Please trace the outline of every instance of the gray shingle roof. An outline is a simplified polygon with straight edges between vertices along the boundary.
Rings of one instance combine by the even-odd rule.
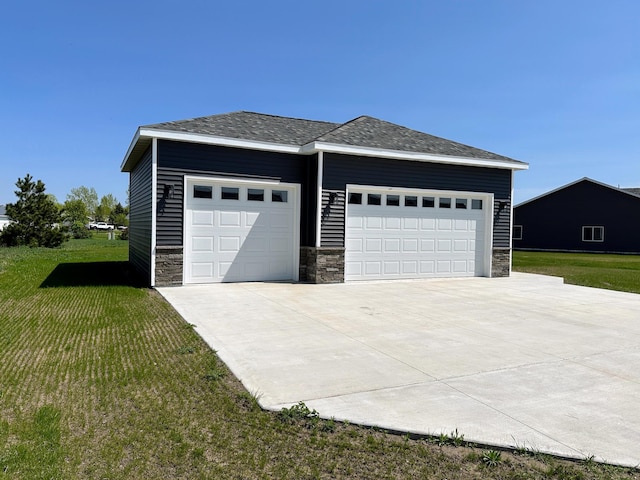
[[[146,126],[143,128],[149,128],[201,134],[247,140],[260,141],[300,146],[310,142],[318,136],[340,125],[335,123],[283,117],[250,112],[242,111],[178,121],[161,123]]]
[[[640,196],[640,188],[622,188],[622,190],[628,193],[634,194],[635,195]]]
[[[461,157],[466,157],[512,161],[512,159],[483,150],[414,130],[375,118],[367,116],[361,116],[337,127],[337,128],[321,136],[316,140],[330,143],[411,152],[418,152]]]
[[[424,133],[368,116],[361,116],[342,124],[338,123],[291,118],[243,111],[234,112],[185,120],[146,125],[142,128],[199,134],[255,141],[260,141],[300,146],[316,141],[349,146],[461,157],[504,161],[523,164],[510,158],[449,140]]]

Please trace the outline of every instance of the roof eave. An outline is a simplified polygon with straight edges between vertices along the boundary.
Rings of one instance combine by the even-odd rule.
[[[327,142],[314,141],[301,147],[300,152],[305,154],[309,154],[321,151],[324,152],[385,158],[407,160],[411,161],[439,163],[506,169],[515,170],[526,170],[530,167],[527,163],[514,160],[488,159],[473,157],[461,157],[420,152],[413,152],[366,147],[327,143]]]
[[[530,199],[524,201],[513,207],[516,208],[538,200],[553,194],[559,191],[566,189],[575,185],[581,182],[587,181],[594,184],[607,188],[620,193],[634,197],[639,197],[631,192],[627,192],[620,188],[595,180],[588,177],[583,177],[567,184],[563,185],[544,193]]]
[[[461,157],[420,152],[413,152],[347,145],[316,141],[301,145],[282,144],[263,141],[241,139],[186,132],[181,132],[143,127],[139,127],[133,138],[121,165],[121,172],[131,172],[150,144],[153,138],[169,140],[248,149],[283,153],[308,155],[320,152],[324,152],[414,161],[461,165],[514,170],[525,170],[529,168],[527,163],[514,160],[490,159],[471,157]]]
[[[151,128],[139,127],[137,132],[133,139],[121,166],[121,171],[130,171],[134,167],[142,153],[135,155],[135,151],[140,149],[138,144],[146,140],[144,150],[146,150],[146,143],[150,143],[151,139],[155,138],[159,139],[203,144],[266,151],[297,154],[300,153],[300,146],[253,140],[249,140],[200,134],[188,132],[181,132]]]

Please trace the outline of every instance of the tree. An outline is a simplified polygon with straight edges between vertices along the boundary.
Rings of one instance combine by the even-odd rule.
[[[91,236],[89,231],[86,226],[88,218],[88,212],[86,206],[82,200],[75,198],[77,199],[67,199],[63,205],[61,213],[63,221],[69,226],[69,229],[74,238],[87,238]]]
[[[95,215],[98,204],[98,196],[96,191],[94,187],[89,188],[85,186],[81,186],[76,188],[72,188],[70,193],[67,196],[66,200],[81,200],[84,204],[89,215]]]
[[[128,218],[127,220],[128,209],[125,208],[118,202],[115,206],[112,211],[111,218],[115,226],[128,226]]]
[[[112,212],[117,202],[116,198],[111,194],[107,194],[102,197],[99,204],[95,210],[95,214],[94,216],[96,221],[112,221]]]
[[[58,247],[67,239],[57,224],[60,220],[60,214],[57,206],[45,192],[45,185],[41,180],[33,181],[33,177],[28,174],[23,179],[19,179],[16,183],[18,190],[14,192],[18,198],[16,203],[6,205],[6,213],[11,221],[0,234],[0,244],[11,246],[27,245],[31,246]]]

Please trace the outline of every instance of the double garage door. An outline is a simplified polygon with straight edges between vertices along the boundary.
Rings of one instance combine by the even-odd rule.
[[[186,180],[185,256],[184,283],[205,283],[276,280],[297,280],[299,237],[298,188],[294,185],[286,184],[199,179]]]
[[[413,190],[407,191],[377,188],[350,187],[347,194],[345,272],[345,280],[364,280],[408,278],[488,276],[489,266],[490,224],[488,220],[492,199],[490,195],[469,193]]]

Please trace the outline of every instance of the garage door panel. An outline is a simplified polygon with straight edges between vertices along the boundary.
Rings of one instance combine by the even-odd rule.
[[[209,211],[204,211],[194,210],[192,213],[192,225],[197,226],[213,226],[213,221],[214,217],[213,212]]]
[[[437,222],[437,230],[440,231],[450,231],[452,230],[453,222],[451,219],[445,218],[443,219],[438,219]]]
[[[222,227],[240,227],[242,223],[241,220],[241,212],[231,211],[218,211],[218,225]]]
[[[419,226],[419,219],[414,217],[408,217],[403,219],[403,230],[406,231],[417,231]]]
[[[435,240],[433,239],[420,239],[420,251],[424,253],[431,253],[435,252]]]
[[[196,237],[194,235],[192,242],[192,250],[199,253],[204,252],[208,253],[213,252],[214,248],[214,237],[210,236],[206,236],[204,237],[200,236]]]
[[[438,260],[436,263],[437,269],[437,273],[442,274],[447,274],[451,273],[452,269],[451,268],[451,261],[449,260]]]
[[[238,236],[220,236],[219,241],[218,252],[235,252],[239,250],[241,245],[241,238]],[[213,253],[213,249],[211,252]]]
[[[363,239],[359,238],[351,238],[346,240],[345,244],[346,250],[356,253],[362,253],[363,251]]]
[[[398,189],[399,205],[386,205],[387,194],[382,194],[381,205],[370,205],[348,204],[346,221],[345,256],[345,280],[483,275],[486,255],[484,235],[487,210],[470,209],[474,196],[455,196],[456,201],[451,208],[440,208],[438,199],[441,195],[435,191],[415,192],[408,193],[409,201]],[[366,190],[355,189],[356,193],[362,191],[362,198],[369,198]],[[422,202],[421,197],[435,198],[435,201]],[[469,208],[456,208],[457,205],[467,205]],[[489,205],[490,201],[484,201],[483,205]],[[453,197],[450,193],[443,197]]]
[[[437,242],[437,252],[440,253],[449,253],[451,252],[452,242],[450,239],[438,239]]]
[[[383,223],[384,225],[384,229],[387,230],[401,230],[401,227],[402,223],[400,218],[394,217],[388,217],[386,218],[385,218]]]
[[[403,238],[402,241],[402,248],[403,252],[408,253],[418,253],[418,242],[419,242],[417,238]]]
[[[378,276],[382,273],[381,262],[379,261],[368,261],[364,263],[365,270],[364,268],[364,275],[367,276],[374,276],[372,275]]]
[[[206,278],[211,276],[213,272],[213,262],[193,262],[192,265],[192,275],[196,278]]]
[[[383,240],[384,246],[384,252],[387,253],[398,253],[401,251],[400,246],[401,242],[399,238],[387,238]]]
[[[400,273],[400,261],[384,261],[383,264],[383,274],[386,275],[399,275]]]
[[[406,274],[416,274],[419,272],[418,267],[418,261],[408,261],[406,260],[402,262],[402,272]]]
[[[368,238],[366,239],[365,240],[365,252],[368,253],[382,253],[382,239],[380,238]]]
[[[421,218],[420,221],[420,229],[424,231],[435,231],[436,227],[436,220],[433,218]]]
[[[364,218],[365,222],[365,228],[368,230],[378,230],[382,229],[383,221],[382,217],[378,217],[372,216],[374,217],[366,217]]]
[[[431,260],[423,260],[419,262],[420,268],[420,273],[424,275],[430,275],[434,273],[435,273],[435,261]]]

